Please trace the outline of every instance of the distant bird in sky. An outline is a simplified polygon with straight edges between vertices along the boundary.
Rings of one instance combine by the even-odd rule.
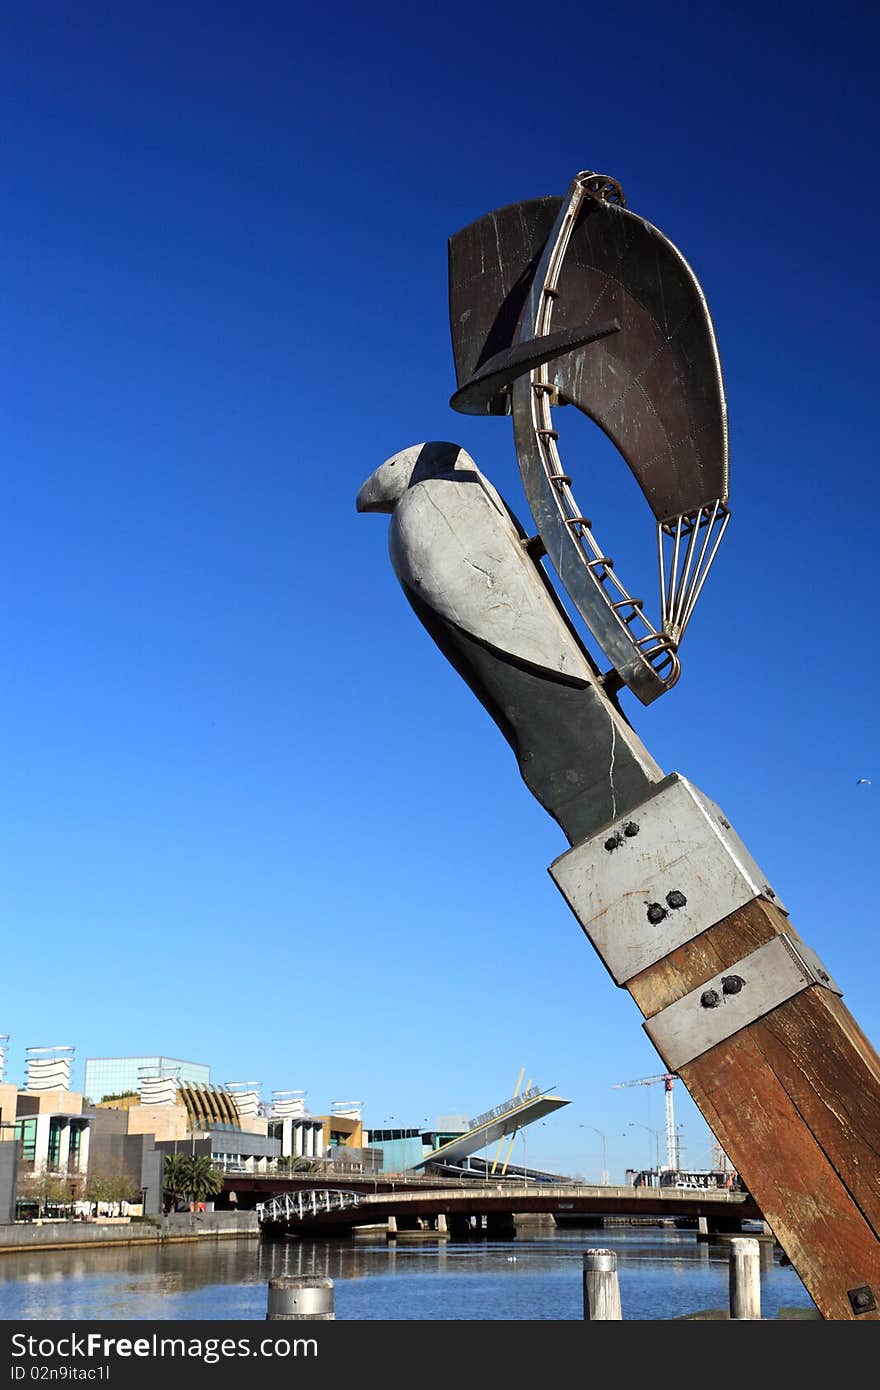
[[[863,785],[861,784],[871,785],[871,780],[866,778],[858,778],[856,785]]]

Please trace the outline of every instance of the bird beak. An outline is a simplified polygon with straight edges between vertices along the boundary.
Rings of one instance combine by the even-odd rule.
[[[395,504],[388,497],[384,479],[380,477],[382,470],[380,467],[362,485],[357,495],[356,506],[358,512],[392,512]]]

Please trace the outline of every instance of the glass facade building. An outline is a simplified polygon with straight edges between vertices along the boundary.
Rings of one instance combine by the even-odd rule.
[[[210,1067],[205,1064],[159,1055],[151,1056],[92,1058],[85,1060],[83,1090],[86,1097],[94,1103],[99,1103],[104,1096],[117,1096],[138,1091],[142,1071],[155,1076],[175,1076],[182,1081],[210,1084]]]

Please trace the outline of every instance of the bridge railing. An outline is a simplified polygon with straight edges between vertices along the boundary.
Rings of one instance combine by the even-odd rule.
[[[306,1189],[277,1195],[266,1202],[256,1204],[256,1211],[260,1224],[278,1222],[289,1222],[358,1206],[364,1200],[364,1194],[338,1189]]]

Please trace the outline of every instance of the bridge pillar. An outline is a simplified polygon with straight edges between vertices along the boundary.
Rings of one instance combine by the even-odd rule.
[[[398,1229],[396,1216],[392,1214],[387,1217],[386,1232],[386,1240],[396,1240]]]
[[[488,1238],[499,1239],[511,1239],[516,1237],[516,1229],[513,1214],[509,1212],[490,1213],[486,1218],[486,1234]]]
[[[435,1228],[438,1234],[448,1235],[448,1224],[446,1214],[441,1212],[437,1215],[436,1220]]]

